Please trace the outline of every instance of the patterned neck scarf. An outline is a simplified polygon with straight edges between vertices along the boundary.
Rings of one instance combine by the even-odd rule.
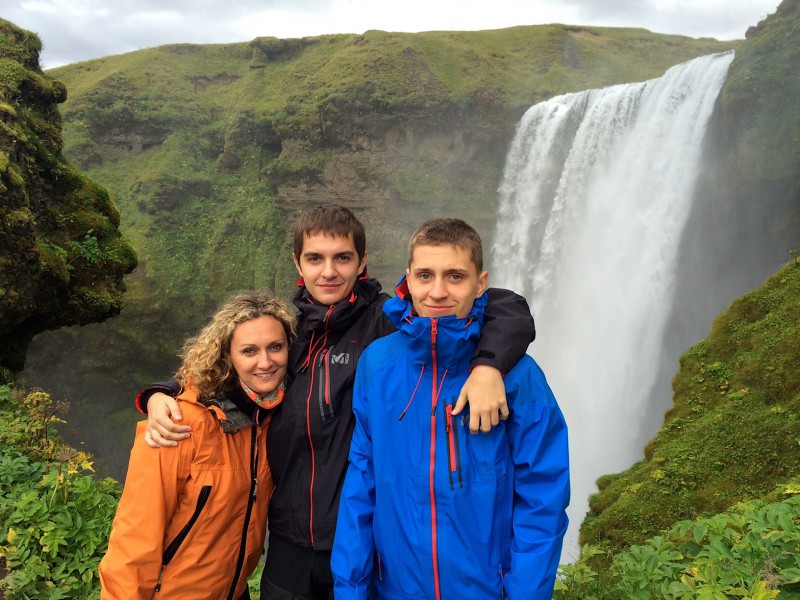
[[[278,405],[283,401],[285,390],[285,384],[283,381],[276,390],[265,395],[261,396],[250,388],[240,379],[240,386],[250,400],[251,400],[261,408],[271,409]]]

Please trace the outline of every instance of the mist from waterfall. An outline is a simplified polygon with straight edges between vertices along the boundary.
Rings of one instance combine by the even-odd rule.
[[[578,557],[578,529],[588,509],[588,499],[599,476],[624,470],[643,457],[643,446],[656,432],[669,405],[652,406],[652,391],[660,366],[668,319],[673,302],[680,239],[690,213],[705,131],[734,53],[728,52],[699,58],[673,67],[661,78],[556,97],[531,107],[521,120],[507,157],[490,270],[490,285],[510,288],[526,296],[533,307],[538,336],[528,352],[541,364],[566,417],[570,432],[572,481],[571,524],[565,540],[564,562]]]

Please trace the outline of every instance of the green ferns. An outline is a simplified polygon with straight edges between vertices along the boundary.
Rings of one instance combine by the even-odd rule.
[[[638,600],[661,599],[688,600],[766,600],[774,598],[800,598],[800,481],[783,487],[778,491],[786,499],[771,503],[757,500],[737,505],[729,511],[707,518],[676,523],[665,533],[612,557],[610,566],[602,567],[605,555],[597,546],[584,545],[580,560],[574,564],[561,566],[554,596],[557,600]]]
[[[0,384],[0,597],[9,600],[26,600],[97,599],[100,595],[98,565],[105,552],[120,494],[120,485],[112,478],[94,479],[91,456],[65,445],[52,426],[65,423],[60,417],[68,408],[67,402],[55,402],[48,393],[37,389],[29,393]],[[262,564],[248,580],[252,597],[258,597]]]

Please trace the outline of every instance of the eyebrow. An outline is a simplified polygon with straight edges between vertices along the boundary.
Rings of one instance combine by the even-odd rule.
[[[469,273],[469,269],[451,268],[453,269],[447,269],[444,273],[445,275],[456,274],[462,275],[468,273]],[[413,268],[410,270],[414,273],[433,271],[434,269],[428,267],[419,267]]]
[[[301,256],[308,258],[317,257],[321,257],[323,254],[319,252],[307,251],[309,252],[303,252]],[[355,256],[356,252],[347,250],[349,251],[338,252],[334,254],[335,257],[346,256],[350,257]]]

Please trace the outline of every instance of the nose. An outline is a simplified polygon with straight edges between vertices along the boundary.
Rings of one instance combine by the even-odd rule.
[[[334,269],[334,265],[333,261],[329,260],[330,261],[325,261],[324,266],[322,272],[322,276],[327,279],[335,278],[336,274],[336,270]]]
[[[441,299],[447,297],[447,291],[445,282],[442,279],[436,278],[433,283],[429,293],[430,296],[437,299]]]
[[[264,351],[259,352],[258,361],[258,367],[262,369],[268,369],[272,364],[272,360],[270,354],[266,350],[262,350]]]

